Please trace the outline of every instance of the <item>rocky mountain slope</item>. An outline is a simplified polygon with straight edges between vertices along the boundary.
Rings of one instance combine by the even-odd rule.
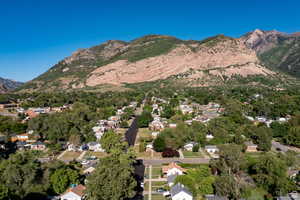
[[[5,93],[13,90],[21,86],[24,83],[13,81],[14,80],[5,79],[0,77],[0,93]]]
[[[21,87],[23,91],[66,89],[75,89],[95,87],[106,85],[112,85],[122,87],[127,84],[147,82],[167,79],[178,80],[185,84],[192,86],[206,86],[223,84],[228,79],[240,78],[252,76],[264,76],[270,78],[274,77],[279,78],[280,74],[269,69],[263,66],[257,55],[262,55],[271,51],[278,46],[285,35],[278,32],[265,32],[257,30],[240,38],[233,38],[222,35],[218,35],[201,41],[185,40],[181,40],[170,36],[158,35],[150,35],[128,42],[114,40],[106,42],[100,45],[85,49],[80,49],[51,68],[45,73]]]
[[[266,31],[256,30],[250,33],[249,33],[242,37],[248,47],[256,51],[257,54],[262,63],[271,68],[275,68],[288,73],[292,75],[300,77],[300,34],[298,33],[289,34],[283,33],[276,31]]]

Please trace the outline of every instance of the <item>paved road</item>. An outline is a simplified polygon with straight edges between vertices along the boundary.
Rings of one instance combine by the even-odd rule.
[[[17,114],[10,113],[0,112],[0,115],[5,116],[12,117],[16,117],[19,115]]]
[[[274,150],[278,150],[278,149],[283,152],[287,152],[289,150],[294,151],[300,153],[300,149],[295,147],[291,147],[286,145],[280,144],[280,143],[273,140],[272,143],[272,148],[276,149]]]
[[[161,164],[174,162],[176,161],[184,163],[197,164],[208,164],[210,160],[211,159],[203,158],[186,158],[182,159],[178,158],[169,158],[167,159],[144,159],[143,161],[144,165],[159,165]]]
[[[129,145],[130,146],[134,146],[136,139],[138,131],[137,119],[135,118],[132,123],[128,130],[127,130],[125,134],[125,138]]]

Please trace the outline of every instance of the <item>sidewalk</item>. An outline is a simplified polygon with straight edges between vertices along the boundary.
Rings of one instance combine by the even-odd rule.
[[[180,159],[184,159],[184,155],[183,154],[182,149],[179,149],[179,151]]]

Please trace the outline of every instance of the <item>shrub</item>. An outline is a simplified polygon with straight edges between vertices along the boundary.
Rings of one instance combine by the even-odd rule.
[[[175,150],[168,148],[167,149],[166,148],[164,152],[163,150],[162,157],[179,157],[179,152]]]
[[[161,137],[159,137],[155,139],[153,143],[153,147],[155,151],[159,152],[163,152],[166,148],[165,140]]]

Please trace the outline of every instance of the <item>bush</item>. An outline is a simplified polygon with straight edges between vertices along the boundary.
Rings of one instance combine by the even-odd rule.
[[[148,127],[149,123],[153,120],[152,116],[150,112],[144,111],[138,118],[138,126],[139,128],[143,128]]]
[[[129,128],[129,125],[127,121],[121,121],[120,126],[122,128]]]
[[[193,146],[192,151],[194,152],[198,152],[200,147],[199,144],[197,144]]]
[[[163,152],[166,148],[165,140],[161,137],[159,137],[155,139],[153,143],[153,147],[155,151],[159,152]]]
[[[139,148],[139,152],[145,152],[146,150],[146,142],[144,140],[140,142]]]
[[[162,157],[179,157],[179,152],[175,150],[168,148],[167,149],[166,148],[164,152],[163,150]]]

